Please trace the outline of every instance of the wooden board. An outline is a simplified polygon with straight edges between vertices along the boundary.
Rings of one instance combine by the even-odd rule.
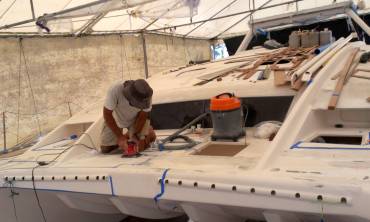
[[[286,85],[288,82],[286,78],[286,74],[285,71],[276,70],[275,72],[274,70],[274,82],[275,86],[279,86]]]
[[[299,76],[298,79],[291,84],[291,88],[294,90],[298,90],[297,91],[301,89],[303,85],[302,76]]]
[[[354,59],[356,55],[359,50],[359,48],[353,48],[349,54],[343,69],[340,72],[339,78],[336,85],[335,90],[334,90],[329,102],[328,107],[329,110],[334,110],[339,100],[340,95],[345,83],[347,76],[350,72],[350,69]]]
[[[218,77],[224,74],[249,64],[251,62],[247,61],[249,62],[243,62],[238,64],[232,65],[230,65],[226,67],[223,67],[226,65],[222,65],[217,68],[208,68],[205,73],[204,75],[197,77],[198,79],[203,80],[209,81]]]

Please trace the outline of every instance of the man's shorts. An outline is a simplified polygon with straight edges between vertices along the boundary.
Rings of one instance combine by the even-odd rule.
[[[101,146],[116,146],[117,144],[117,138],[116,136],[110,128],[104,123],[103,128],[101,134]],[[137,139],[142,139],[149,134],[150,124],[150,120],[146,120],[146,121],[141,132],[138,133],[139,138]],[[128,128],[128,134],[131,139],[134,133],[134,127],[133,125]]]

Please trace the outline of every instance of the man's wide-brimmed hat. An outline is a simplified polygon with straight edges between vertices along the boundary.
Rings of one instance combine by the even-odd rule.
[[[124,86],[123,93],[124,95],[130,103],[130,105],[140,109],[146,109],[150,107],[151,103],[151,99],[153,94],[153,90],[149,85],[144,79],[139,79],[137,80],[131,80],[124,82]]]

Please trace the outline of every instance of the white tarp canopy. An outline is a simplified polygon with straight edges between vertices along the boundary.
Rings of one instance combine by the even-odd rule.
[[[36,26],[36,19],[44,15],[47,21],[46,25],[50,30],[50,34],[58,34],[85,33],[137,32],[141,30],[160,32],[211,39],[211,38],[235,35],[244,33],[249,29],[248,22],[252,19],[256,19],[323,6],[332,4],[334,0],[208,0],[60,0],[56,1],[38,0],[0,0],[0,33],[19,34],[39,34],[41,29]],[[53,13],[75,8],[81,6],[79,10],[53,16]],[[248,17],[250,10],[262,8],[266,9],[255,11],[252,17]],[[26,20],[27,21],[15,26],[3,27]],[[369,6],[370,0],[365,1]],[[339,0],[334,2],[343,2]]]

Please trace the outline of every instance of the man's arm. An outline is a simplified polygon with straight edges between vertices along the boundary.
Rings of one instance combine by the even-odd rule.
[[[135,135],[139,133],[143,128],[148,117],[149,112],[140,111],[138,114],[134,124],[135,134]]]
[[[103,113],[104,119],[107,125],[113,132],[117,137],[118,138],[123,135],[122,133],[122,129],[119,128],[114,118],[113,117],[113,111],[108,109],[105,107],[104,106]]]
[[[117,137],[117,142],[120,147],[125,150],[127,149],[127,140],[128,140],[127,136],[123,135],[122,130],[123,129],[119,128],[114,118],[113,117],[113,111],[108,109],[105,106],[103,109],[103,113],[104,119],[107,125]]]

